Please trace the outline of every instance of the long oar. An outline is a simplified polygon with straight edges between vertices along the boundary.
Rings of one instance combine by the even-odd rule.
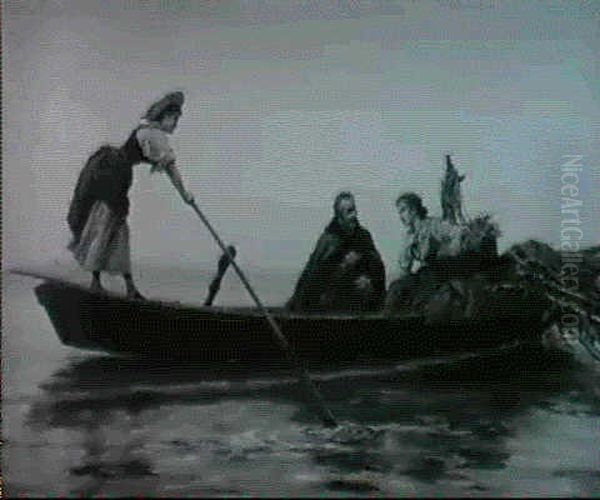
[[[217,233],[203,213],[193,201],[191,205],[199,217],[206,226],[230,262],[255,303],[270,325],[274,334],[275,339],[295,368],[300,379],[304,384],[308,392],[315,402],[320,417],[325,425],[331,427],[337,426],[334,416],[325,405],[323,400],[320,394],[310,379],[306,370],[302,367],[291,346],[283,334],[278,325],[268,311],[263,305],[252,287]]]

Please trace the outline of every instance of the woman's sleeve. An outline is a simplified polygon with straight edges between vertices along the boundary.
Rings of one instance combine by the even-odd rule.
[[[174,152],[170,146],[167,134],[160,130],[155,128],[142,128],[137,133],[137,139],[144,156],[157,170],[162,171],[176,160]]]

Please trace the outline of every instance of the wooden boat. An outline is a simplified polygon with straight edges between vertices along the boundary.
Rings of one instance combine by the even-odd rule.
[[[135,301],[110,293],[94,293],[82,286],[58,279],[34,275],[45,280],[34,289],[39,302],[45,309],[60,339],[64,344],[78,348],[157,358],[187,358],[203,364],[222,364],[233,359],[262,365],[285,362],[285,357],[275,341],[269,324],[256,308],[201,306],[155,301]],[[363,359],[407,359],[489,349],[516,342],[526,342],[540,338],[539,310],[525,306],[518,311],[511,311],[501,318],[486,318],[475,321],[432,322],[426,318],[413,316],[387,317],[380,314],[355,315],[343,314],[294,314],[279,308],[269,309],[300,360],[310,366],[351,362]]]

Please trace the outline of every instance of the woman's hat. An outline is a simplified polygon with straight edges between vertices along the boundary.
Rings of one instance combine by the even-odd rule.
[[[177,112],[181,113],[181,109],[184,103],[184,94],[180,91],[176,91],[168,94],[151,106],[146,113],[143,118],[149,121],[158,121],[165,112]]]

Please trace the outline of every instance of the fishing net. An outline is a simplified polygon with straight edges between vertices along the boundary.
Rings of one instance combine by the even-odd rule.
[[[546,325],[543,340],[546,345],[558,347],[563,350],[576,351],[581,345],[595,360],[600,361],[600,247],[591,248],[577,252],[561,253],[542,243],[535,241],[529,241],[523,244],[515,245],[505,253],[505,257],[511,261],[515,282],[520,282],[522,286],[535,287],[550,302],[543,318]]]

